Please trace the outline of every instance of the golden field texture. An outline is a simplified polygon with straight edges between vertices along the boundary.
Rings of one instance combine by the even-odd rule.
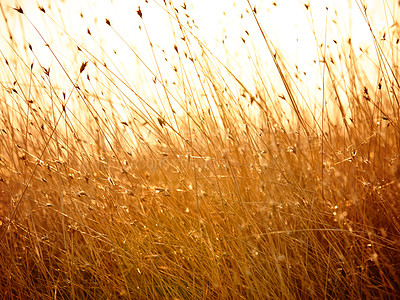
[[[174,36],[168,49],[156,48],[157,40],[145,31],[152,18],[146,12],[146,1],[132,13],[142,32],[136,43],[146,44],[147,56],[143,57],[110,18],[98,19],[102,32],[93,27],[82,29],[91,43],[84,44],[65,29],[56,8],[35,7],[36,12],[67,42],[64,51],[49,33],[39,29],[23,6],[1,7],[3,19],[0,66],[0,288],[3,299],[325,299],[400,298],[400,202],[399,37],[394,30],[382,33],[369,25],[369,10],[359,1],[355,1],[370,33],[373,46],[369,51],[354,48],[351,37],[339,36],[333,42],[326,32],[322,41],[315,35],[318,56],[315,63],[321,71],[315,99],[308,99],[306,74],[288,64],[269,38],[260,21],[261,13],[250,4],[244,17],[255,24],[256,30],[240,33],[249,56],[234,67],[218,58],[201,38],[187,6],[160,1],[159,5],[170,20]],[[136,68],[130,73],[114,61],[121,47],[135,61]],[[101,34],[107,30],[121,46],[113,51],[102,47]],[[53,62],[49,65],[29,38],[40,43]],[[266,56],[275,73],[265,72],[262,55]],[[252,45],[253,36],[263,43],[256,54]],[[366,70],[364,62],[373,59],[373,67]],[[12,19],[21,25],[15,34]],[[304,5],[306,15],[314,8]]]

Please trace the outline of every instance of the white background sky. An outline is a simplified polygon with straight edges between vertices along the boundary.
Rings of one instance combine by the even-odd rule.
[[[101,46],[121,73],[132,81],[138,81],[136,69],[137,60],[128,48],[104,22],[105,18],[109,19],[115,29],[140,55],[151,67],[155,68],[144,31],[137,28],[144,25],[136,12],[140,5],[142,11],[144,23],[153,44],[159,49],[164,49],[174,62],[173,40],[180,37],[172,35],[170,18],[163,8],[163,1],[125,0],[70,0],[66,1],[2,0],[3,9],[9,21],[10,29],[16,37],[20,36],[34,47],[38,59],[43,67],[56,65],[55,59],[50,55],[43,42],[30,24],[11,8],[21,5],[25,13],[61,58],[72,63],[66,66],[78,68],[85,57],[77,56],[75,47],[70,53],[63,43],[68,40],[67,34],[86,47],[95,56],[106,60],[105,53],[96,52]],[[371,36],[357,4],[362,2],[351,0],[279,0],[273,1],[253,0],[251,4],[257,8],[257,15],[266,33],[273,43],[283,54],[289,67],[293,69],[296,64],[302,72],[307,72],[311,90],[321,79],[320,66],[312,62],[318,59],[314,30],[319,43],[324,41],[326,31],[327,45],[334,47],[333,40],[352,38],[354,48],[373,49]],[[181,20],[186,20],[184,13],[188,14],[190,19],[194,19],[200,29],[194,33],[204,41],[215,55],[225,62],[226,50],[221,45],[221,41],[226,35],[225,44],[231,58],[232,65],[240,66],[238,70],[245,72],[246,64],[240,65],[249,52],[255,51],[268,56],[264,42],[253,18],[245,11],[250,9],[246,1],[210,0],[186,1],[187,10],[181,9],[182,1],[174,1],[175,6],[179,11]],[[369,0],[365,2],[377,36],[385,31],[389,34],[398,34],[397,26],[391,27],[398,16],[398,3],[393,0]],[[7,45],[7,33],[3,18],[0,19],[0,45]],[[47,11],[46,16],[36,8],[41,4]],[[242,43],[241,36],[247,39],[246,45]],[[117,55],[112,55],[112,49],[117,50]],[[86,34],[88,27],[93,35]],[[7,53],[6,47],[0,47]],[[245,29],[251,36],[246,36]],[[271,74],[275,71],[272,65]],[[309,5],[308,11],[304,4]],[[264,70],[268,72],[268,65]],[[55,18],[53,22],[49,17]]]

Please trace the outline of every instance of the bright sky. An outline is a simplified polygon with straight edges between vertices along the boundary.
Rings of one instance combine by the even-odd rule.
[[[68,35],[99,59],[114,63],[117,70],[130,82],[150,81],[138,73],[138,60],[129,48],[135,49],[143,61],[155,72],[156,68],[145,29],[158,54],[164,50],[173,63],[178,63],[173,47],[180,37],[178,28],[172,16],[167,13],[162,0],[70,0],[66,1],[2,0],[1,4],[9,22],[10,29],[13,35],[29,42],[33,47],[37,59],[43,67],[53,66],[53,70],[57,69],[57,63],[31,25],[11,8],[21,6],[28,17],[68,68],[78,70],[83,60],[90,60],[90,56],[77,54],[76,47],[72,48]],[[309,81],[312,91],[321,79],[321,66],[312,62],[318,60],[317,45],[326,39],[328,47],[336,47],[332,40],[340,41],[351,37],[356,51],[360,47],[373,49],[371,35],[359,9],[361,1],[349,0],[277,0],[273,1],[251,0],[251,5],[256,7],[258,18],[269,39],[282,52],[290,69],[294,70],[297,65],[299,70],[308,74],[304,80]],[[251,15],[247,0],[199,0],[187,1],[186,10],[182,8],[184,1],[173,1],[182,25],[194,19],[198,29],[192,32],[201,40],[205,41],[212,53],[236,71],[244,74],[244,81],[251,80],[251,73],[246,78],[246,57],[256,52],[260,57],[259,63],[264,65],[263,70],[273,75],[276,71],[268,59],[267,49],[254,19]],[[376,35],[381,36],[384,30],[391,34],[399,35],[398,26],[392,26],[399,15],[398,5],[396,0],[365,0]],[[6,46],[8,34],[2,17],[0,23],[0,44]],[[143,21],[137,14],[139,5],[143,14]],[[106,17],[112,23],[112,29],[105,24]],[[39,11],[38,6],[45,8],[46,15]],[[118,39],[117,32],[124,40]],[[220,43],[224,39],[225,47]],[[244,45],[242,38],[247,41]],[[227,51],[230,58],[226,57]],[[87,33],[89,28],[91,35]]]

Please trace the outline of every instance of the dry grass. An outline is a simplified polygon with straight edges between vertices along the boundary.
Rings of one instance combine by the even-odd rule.
[[[176,61],[163,63],[149,35],[147,42],[154,56],[146,62],[127,41],[125,46],[138,61],[138,72],[142,69],[145,87],[142,91],[115,66],[105,50],[100,55],[65,33],[76,62],[71,63],[38,31],[35,38],[46,45],[55,62],[51,69],[40,61],[24,39],[3,37],[1,54],[0,151],[0,289],[5,299],[116,299],[165,298],[212,299],[235,298],[257,299],[330,298],[395,298],[400,296],[400,238],[399,89],[398,38],[387,34],[384,41],[374,35],[376,63],[375,81],[369,81],[349,39],[337,40],[337,52],[329,56],[326,47],[319,48],[323,80],[323,105],[305,103],[306,95],[298,89],[300,72],[290,70],[260,25],[258,34],[264,32],[265,47],[281,81],[281,87],[267,82],[256,53],[249,59],[254,81],[250,83],[218,60],[198,37],[194,25],[183,21],[184,8],[167,4],[165,9],[176,31],[177,40],[168,51],[176,56]],[[28,28],[35,28],[26,11],[3,8],[6,18],[12,15]],[[58,24],[51,10],[41,8],[43,16],[50,24]],[[147,31],[144,5],[137,13],[143,31]],[[107,29],[119,36],[112,20],[106,20]],[[247,16],[256,22],[259,14],[249,11]],[[361,8],[368,22],[367,11]],[[244,44],[250,47],[250,37]]]

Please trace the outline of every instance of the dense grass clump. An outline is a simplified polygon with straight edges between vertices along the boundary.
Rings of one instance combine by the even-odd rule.
[[[32,18],[34,12],[23,7],[1,7],[3,14],[1,61],[0,135],[0,294],[6,299],[141,299],[154,298],[220,299],[231,298],[258,299],[330,298],[337,299],[400,298],[400,202],[399,37],[392,31],[382,34],[371,25],[367,6],[356,0],[375,49],[355,49],[351,37],[338,36],[328,48],[329,32],[325,31],[322,41],[316,31],[316,64],[321,71],[320,89],[308,83],[305,74],[288,63],[269,37],[260,20],[260,13],[250,2],[244,17],[254,24],[253,31],[244,30],[243,45],[248,51],[248,60],[231,62],[219,58],[208,46],[185,4],[146,1],[132,12],[140,27],[134,43],[122,33],[117,20],[106,18],[88,26],[82,36],[72,34],[64,24],[62,9],[40,6],[34,9],[51,30],[44,32]],[[151,16],[146,14],[147,5],[155,5],[168,19],[173,38],[168,49],[161,49],[150,33]],[[115,37],[115,48],[102,43],[101,33]],[[128,58],[135,61],[135,69],[129,72]],[[264,61],[274,68],[274,75],[266,71]],[[124,53],[125,63],[116,61],[120,51]],[[306,4],[304,10],[307,15],[313,8]],[[144,53],[135,47],[135,43],[143,45]],[[259,46],[251,47],[253,35]],[[76,17],[86,20],[84,12]]]

